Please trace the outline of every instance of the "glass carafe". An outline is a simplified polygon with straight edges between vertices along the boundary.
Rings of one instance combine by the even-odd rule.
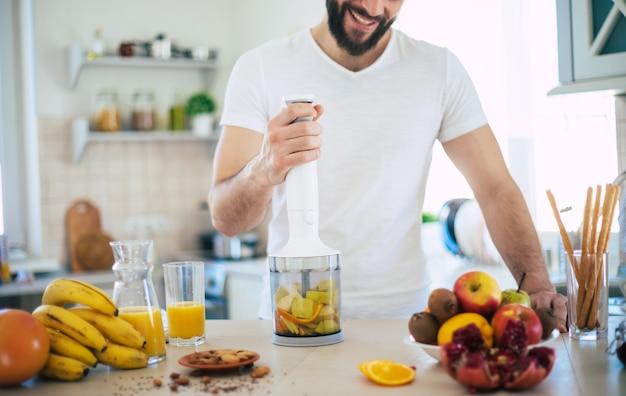
[[[151,259],[154,244],[152,240],[129,240],[125,241],[114,241],[109,244],[113,250],[115,261],[113,268],[116,278],[113,294],[113,299],[119,310],[119,316],[131,323],[145,336],[147,342],[145,350],[149,357],[148,362],[150,364],[162,361],[166,356],[166,348],[164,331],[161,312],[152,279],[153,265]]]

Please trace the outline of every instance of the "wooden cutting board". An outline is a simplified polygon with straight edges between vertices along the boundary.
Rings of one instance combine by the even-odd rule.
[[[107,268],[111,268],[113,261],[113,256],[112,251],[108,243],[112,240],[108,235],[101,230],[100,210],[91,201],[82,199],[74,202],[68,209],[66,213],[66,223],[68,243],[68,249],[71,267],[74,272],[81,272],[87,270]]]

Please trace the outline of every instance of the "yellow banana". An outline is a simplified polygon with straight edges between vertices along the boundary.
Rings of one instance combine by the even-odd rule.
[[[101,289],[89,283],[74,279],[62,278],[58,278],[49,283],[44,291],[42,301],[42,305],[55,305],[63,307],[68,304],[79,304],[88,306],[100,312],[111,315],[117,316],[118,310],[111,297]]]
[[[89,349],[75,340],[57,330],[53,329],[49,327],[45,327],[48,333],[50,342],[50,352],[63,356],[75,359],[91,367],[96,367],[97,363],[97,359],[90,349]]]
[[[91,324],[69,310],[55,305],[41,305],[33,311],[33,316],[39,320],[45,326],[58,330],[82,344],[95,350],[101,351],[106,348],[106,340],[100,331]]]
[[[106,350],[102,352],[94,352],[100,363],[113,367],[123,369],[134,369],[147,367],[148,363],[148,356],[144,351],[137,349],[108,342]]]
[[[146,338],[130,323],[119,317],[103,314],[89,307],[75,307],[68,309],[94,326],[103,334],[105,338],[114,343],[124,346],[140,349],[144,347],[146,343]]]
[[[89,372],[89,367],[83,363],[73,358],[62,356],[52,353],[50,353],[47,361],[40,373],[45,378],[63,381],[76,381],[85,377]]]

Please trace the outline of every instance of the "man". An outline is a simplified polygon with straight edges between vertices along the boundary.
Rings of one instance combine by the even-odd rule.
[[[215,153],[213,185],[208,199],[215,228],[230,236],[260,225],[272,204],[272,217],[269,225],[268,248],[269,253],[286,244],[288,232],[283,181],[288,171],[296,165],[317,160],[319,180],[320,218],[319,231],[323,241],[342,252],[342,314],[346,317],[409,317],[426,306],[429,280],[420,243],[421,213],[433,143],[438,138],[449,157],[466,178],[482,210],[493,241],[517,281],[526,272],[525,288],[536,306],[552,306],[558,315],[560,331],[565,331],[566,306],[564,297],[556,293],[546,271],[540,244],[522,194],[509,173],[469,77],[456,57],[445,49],[415,40],[391,28],[404,0],[326,0],[327,14],[315,28],[269,43],[243,55],[233,69],[227,90],[222,121],[223,131]],[[314,93],[317,105],[294,104],[281,111],[281,96],[298,93]],[[266,285],[260,317],[271,318],[269,289]],[[312,121],[291,123],[296,117],[313,117]]]

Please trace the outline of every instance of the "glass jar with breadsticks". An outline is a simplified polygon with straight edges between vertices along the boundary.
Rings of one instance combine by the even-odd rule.
[[[585,202],[582,223],[579,229],[580,238],[578,246],[573,246],[570,236],[563,223],[554,195],[548,190],[547,195],[558,225],[566,256],[567,293],[568,301],[568,317],[569,333],[572,338],[587,340],[591,339],[606,338],[608,333],[608,247],[615,207],[620,193],[620,187],[612,184],[608,184],[603,187],[599,184],[595,189],[588,186]]]

